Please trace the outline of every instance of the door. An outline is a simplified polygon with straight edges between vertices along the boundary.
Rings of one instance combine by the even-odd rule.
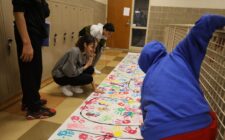
[[[88,26],[85,22],[86,15],[85,14],[85,8],[81,7],[80,6],[78,13],[78,20],[79,18],[78,24],[79,32],[83,27]]]
[[[137,51],[139,52],[143,47],[146,44],[147,40],[148,30],[149,26],[148,28],[149,7],[150,4],[148,3],[151,1],[147,0],[133,0],[133,7],[131,25],[132,25],[131,28],[130,46],[130,51]]]
[[[63,41],[62,38],[63,40],[62,30],[61,32],[62,28],[61,29],[62,25],[62,11],[61,11],[63,7],[62,6],[61,4],[54,2],[49,2],[50,8],[51,9],[50,18],[51,25],[50,38],[51,41],[50,42],[51,46],[56,47],[62,47],[63,45]]]
[[[131,16],[132,0],[108,0],[108,17],[107,22],[109,22],[113,23],[115,27],[115,31],[110,39],[107,40],[107,46],[112,47],[110,48],[115,48],[128,49],[129,47],[130,28]]]
[[[3,15],[4,26],[5,37],[3,41],[3,47],[5,47],[7,51],[5,52],[4,52],[6,56],[5,58],[6,64],[5,66],[7,71],[7,78],[8,92],[9,92],[7,96],[10,97],[14,97],[12,96],[16,95],[21,92],[20,82],[19,71],[17,56],[17,52],[16,45],[14,37],[14,30],[13,25],[14,27],[13,20],[14,22],[13,11],[13,7],[11,1],[7,0],[8,1],[2,1]]]
[[[79,7],[78,6],[74,6],[72,9],[72,15],[74,16],[71,16],[72,20],[72,25],[71,40],[72,46],[75,46],[76,43],[78,38],[79,26],[78,28],[79,24],[78,26],[79,22],[78,24],[79,18]]]
[[[72,35],[71,30],[73,33],[72,29],[73,30],[72,28],[72,24],[75,24],[72,22],[73,20],[72,16],[75,16],[71,14],[73,13],[73,7],[69,5],[65,5],[63,11],[62,10],[63,16],[62,15],[63,23],[63,40],[65,48],[71,48],[72,46],[71,33]]]
[[[7,71],[6,64],[7,50],[4,43],[2,43],[4,39],[4,33],[3,29],[5,28],[0,28],[0,97],[1,95],[0,102],[0,106],[2,105],[3,101],[5,101],[6,100],[8,96],[6,95],[8,95],[7,80],[6,75],[7,77],[6,73],[7,75],[6,71],[7,73],[6,69]],[[0,27],[3,27],[4,26],[3,22],[2,7],[2,1],[0,1]]]

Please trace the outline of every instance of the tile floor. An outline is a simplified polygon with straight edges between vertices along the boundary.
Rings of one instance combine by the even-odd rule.
[[[50,135],[59,127],[74,110],[80,106],[83,101],[87,98],[92,91],[91,85],[84,86],[85,93],[81,95],[72,97],[67,97],[63,96],[60,90],[58,85],[53,82],[40,90],[42,98],[49,100],[47,106],[54,108],[58,111],[57,112],[56,116],[47,119],[39,120],[35,120],[29,121],[25,120],[25,112],[20,111],[20,102],[17,103],[0,112],[0,133],[1,131],[0,139],[3,140],[47,140]],[[98,75],[94,75],[94,79],[96,84],[100,84],[104,79],[119,62],[129,53],[125,50],[111,49],[105,49],[103,54],[100,60],[97,65],[97,69],[101,70],[102,74]]]

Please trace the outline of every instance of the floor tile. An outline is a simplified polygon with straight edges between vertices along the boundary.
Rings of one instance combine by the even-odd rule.
[[[26,112],[22,111],[21,110],[21,101],[17,102],[14,104],[10,106],[3,111],[5,111],[9,113],[16,114],[16,115],[25,116]]]
[[[103,54],[100,58],[100,60],[105,60],[109,61],[113,60],[116,56],[112,56],[106,55]]]
[[[17,139],[26,132],[30,129],[36,124],[40,121],[38,120],[34,120],[30,121],[26,120],[24,116],[22,116],[15,114],[4,112],[0,112],[0,124],[1,122],[0,128],[1,136],[0,134],[0,139],[3,140],[15,140]]]
[[[115,67],[107,66],[102,69],[102,73],[107,74],[109,74],[114,68]]]
[[[94,79],[95,83],[99,85],[107,76],[108,74],[101,73],[101,74],[96,75],[98,74],[96,74],[94,75]]]
[[[120,61],[123,60],[124,57],[116,57],[112,60],[116,61]]]
[[[32,137],[32,140],[47,140],[55,131],[55,130],[61,125],[56,123],[44,121],[41,121],[39,122],[35,125],[28,131],[17,140],[31,140]]]
[[[116,67],[119,63],[121,61],[112,61],[108,63],[107,66],[114,67]]]
[[[109,52],[105,52],[104,55],[111,56],[117,56],[118,54],[118,52],[114,52],[108,51]]]
[[[89,95],[90,94],[80,94],[82,95],[77,95],[73,97],[68,97],[56,108],[57,112],[56,116],[49,118],[48,121],[58,123],[60,124],[64,122],[69,116],[69,115],[77,109]]]
[[[102,60],[102,59],[98,61],[97,65],[105,66],[111,61],[107,60]]]

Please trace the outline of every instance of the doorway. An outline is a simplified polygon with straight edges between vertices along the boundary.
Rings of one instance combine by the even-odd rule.
[[[107,22],[109,22],[113,23],[115,27],[115,31],[110,39],[108,40],[107,45],[108,46],[111,48],[129,49],[130,28],[131,15],[132,1],[133,0],[108,0],[108,17]]]
[[[150,1],[148,0],[108,0],[108,17],[107,21],[112,23],[115,25],[115,29],[116,31],[113,35],[108,41],[108,46],[112,48],[115,48],[128,49],[131,51],[140,51],[146,43],[147,42],[149,14],[150,5]]]

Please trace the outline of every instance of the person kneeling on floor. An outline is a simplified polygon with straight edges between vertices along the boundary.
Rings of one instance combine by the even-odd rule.
[[[66,96],[73,96],[73,93],[79,94],[83,93],[83,89],[79,86],[89,84],[91,83],[93,88],[95,92],[102,92],[95,88],[96,87],[93,80],[92,74],[94,73],[94,69],[92,65],[93,59],[95,55],[95,38],[89,35],[87,35],[80,38],[79,39],[76,44],[76,47],[72,47],[56,64],[52,71],[52,75],[55,82],[61,86],[62,93]]]

